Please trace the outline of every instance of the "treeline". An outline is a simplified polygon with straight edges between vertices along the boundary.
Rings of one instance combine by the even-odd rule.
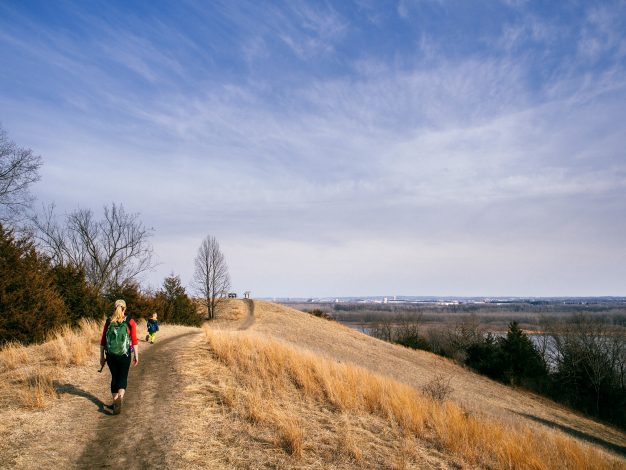
[[[123,298],[127,303],[129,314],[135,318],[145,317],[157,311],[160,321],[198,326],[202,318],[193,302],[188,296],[178,276],[173,275],[165,279],[162,287],[156,292],[144,292],[132,277],[123,279],[119,276],[113,276],[104,282],[94,283],[87,272],[87,263],[77,263],[52,257],[38,249],[33,235],[24,234],[16,235],[15,231],[0,224],[0,345],[9,341],[17,341],[25,344],[44,341],[51,331],[65,324],[76,325],[81,318],[92,318],[99,319],[110,313],[117,298]]]
[[[626,428],[626,328],[616,323],[609,317],[597,317],[586,314],[581,314],[553,319],[544,316],[540,321],[543,333],[534,343],[515,321],[511,322],[505,336],[498,336],[485,332],[478,316],[469,316],[456,323],[436,328],[423,329],[420,317],[415,315],[397,316],[392,320],[375,324],[368,328],[368,333],[381,339],[417,349],[427,350],[452,359],[494,379],[510,385],[520,386],[544,395],[593,416]]]
[[[541,331],[542,327],[538,321],[541,317],[562,318],[568,318],[573,315],[586,314],[626,328],[626,303],[617,303],[608,307],[604,304],[578,305],[573,306],[569,305],[555,304],[548,308],[544,305],[533,310],[511,310],[509,305],[492,305],[487,308],[482,304],[475,306],[467,304],[453,308],[450,306],[403,304],[397,305],[336,305],[332,307],[327,305],[322,308],[337,321],[348,324],[365,325],[392,323],[402,323],[404,319],[414,317],[420,319],[420,323],[424,325],[438,325],[444,323],[453,323],[471,315],[479,318],[481,325],[489,328],[493,331],[505,331],[510,321],[516,321],[525,329],[530,330]]]
[[[547,300],[542,302],[537,301],[497,303],[464,303],[456,304],[420,303],[380,304],[338,303],[332,304],[333,317],[342,322],[365,322],[390,313],[431,315],[435,318],[440,318],[443,314],[458,315],[468,315],[475,314],[485,318],[491,315],[493,319],[504,314],[518,314],[522,317],[526,315],[533,316],[548,314],[562,314],[567,315],[583,313],[604,314],[621,318],[622,324],[626,325],[626,304],[622,302],[607,303],[603,302],[580,304],[574,304]]]

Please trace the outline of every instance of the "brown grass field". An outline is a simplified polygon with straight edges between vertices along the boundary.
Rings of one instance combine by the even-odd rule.
[[[128,394],[136,397],[119,417],[104,415],[95,405],[108,400],[108,371],[96,374],[99,325],[84,323],[80,331],[64,330],[46,344],[27,348],[12,344],[0,351],[0,468],[40,468],[42,464],[81,468],[102,466],[108,455],[97,450],[111,444],[110,426],[119,426],[111,420],[124,419],[124,426],[132,426],[142,439],[127,434],[120,442],[117,452],[130,454],[119,462],[124,468],[146,468],[146,464],[163,468],[299,468],[306,469],[379,468],[383,469],[460,468],[575,469],[626,468],[626,434],[583,417],[545,399],[495,383],[435,355],[384,343],[338,324],[267,302],[229,301],[217,319],[202,330],[165,325],[156,345],[140,346],[140,366],[131,372]],[[434,400],[421,390],[443,376],[453,388],[448,400]],[[158,457],[136,455],[145,442],[152,446]]]

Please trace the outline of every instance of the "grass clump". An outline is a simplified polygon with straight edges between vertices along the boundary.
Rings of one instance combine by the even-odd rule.
[[[29,349],[17,342],[8,342],[0,351],[0,363],[1,371],[7,371],[14,370],[28,363],[29,355]]]
[[[44,409],[48,404],[50,399],[55,396],[54,382],[59,376],[61,371],[55,367],[37,366],[19,374],[18,378],[14,383],[17,387],[17,396],[21,405],[26,408],[33,409]]]

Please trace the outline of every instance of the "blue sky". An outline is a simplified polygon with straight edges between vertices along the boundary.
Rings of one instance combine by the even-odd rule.
[[[144,281],[155,286],[172,270],[189,282],[198,245],[209,232],[220,240],[237,290],[251,289],[256,296],[425,295],[626,295],[626,1],[457,1],[435,0],[304,2],[195,2],[45,2],[1,1],[0,7],[0,122],[12,139],[44,156],[42,179],[33,189],[39,204],[53,202],[63,211],[120,202],[155,230],[153,241],[160,265]]]

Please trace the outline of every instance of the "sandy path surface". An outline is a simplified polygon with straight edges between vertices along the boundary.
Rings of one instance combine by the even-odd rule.
[[[247,313],[246,317],[243,322],[239,325],[238,330],[246,330],[250,328],[254,323],[255,319],[254,315],[255,309],[254,301],[250,299],[244,299],[243,302],[247,309]]]
[[[174,404],[180,379],[175,367],[176,356],[180,354],[191,339],[200,333],[196,331],[189,331],[159,340],[155,344],[141,343],[139,366],[133,369],[129,375],[128,391],[125,398],[122,414],[117,416],[107,413],[100,413],[97,419],[97,433],[87,445],[76,464],[77,468],[115,468],[136,469],[169,467],[166,457],[170,454],[169,448],[176,429],[172,424],[175,408]]]

